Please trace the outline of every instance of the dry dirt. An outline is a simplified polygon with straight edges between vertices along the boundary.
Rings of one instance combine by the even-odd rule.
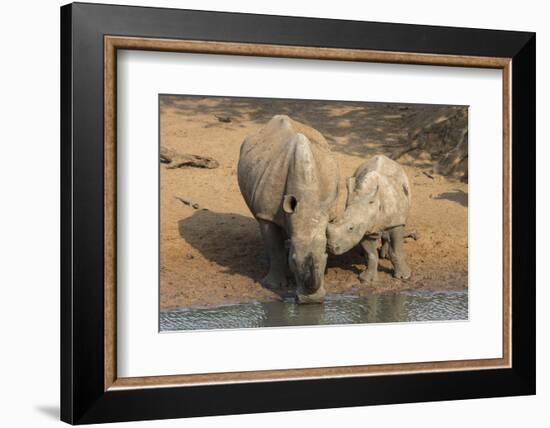
[[[216,169],[187,168],[169,169],[162,163],[160,167],[160,266],[160,298],[161,310],[194,305],[213,305],[252,301],[277,300],[278,296],[260,286],[259,281],[267,271],[268,263],[257,224],[244,203],[237,184],[236,169],[240,145],[245,137],[258,129],[275,114],[286,114],[317,129],[325,136],[339,163],[342,186],[339,203],[339,212],[344,209],[345,191],[344,182],[365,159],[379,153],[389,155],[402,144],[407,131],[403,126],[402,115],[421,106],[392,104],[218,98],[208,97],[161,96],[161,146],[179,152],[212,157],[220,163]],[[413,274],[409,281],[392,279],[390,261],[381,260],[377,284],[368,287],[360,285],[358,275],[366,266],[359,247],[342,256],[329,256],[326,280],[327,293],[357,293],[405,290],[464,290],[467,286],[468,260],[468,188],[466,183],[431,174],[432,162],[428,153],[413,153],[400,159],[410,180],[412,189],[412,208],[406,231],[416,232],[418,240],[406,239],[405,248]]]

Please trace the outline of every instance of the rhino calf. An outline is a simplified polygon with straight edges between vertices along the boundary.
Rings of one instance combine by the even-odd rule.
[[[396,162],[383,155],[377,155],[358,167],[353,176],[348,179],[347,184],[348,194],[345,211],[341,217],[327,227],[327,244],[330,252],[337,255],[348,251],[360,243],[367,255],[367,270],[360,275],[361,281],[368,283],[376,280],[379,254],[376,245],[378,239],[382,239],[381,257],[389,256],[394,268],[394,277],[404,279],[410,278],[412,272],[406,262],[402,247],[404,235],[404,229],[410,209],[411,199],[411,193],[408,179],[402,167]]]

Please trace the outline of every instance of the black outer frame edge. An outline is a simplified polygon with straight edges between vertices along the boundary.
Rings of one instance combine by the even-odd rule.
[[[487,398],[527,395],[534,394],[513,370],[494,370],[489,376],[485,376],[485,371],[476,371],[380,376],[369,378],[346,378],[326,380],[316,380],[191,387],[160,388],[114,391],[107,392],[77,423],[82,424],[225,415],[365,406]],[[470,388],[479,386],[480,382],[488,383],[475,390],[465,389],[466,385]],[[429,385],[427,391],[418,385]]]
[[[535,61],[535,39],[532,33],[375,23],[151,8],[81,4],[73,4],[62,7],[61,112],[62,141],[61,202],[62,221],[61,370],[61,419],[75,424],[338,407],[534,394],[535,390],[535,270],[534,251]],[[513,139],[523,145],[512,145],[514,169],[521,168],[521,174],[514,174],[513,203],[521,208],[513,211],[513,284],[522,284],[513,288],[513,369],[381,376],[362,378],[318,379],[224,385],[103,391],[103,64],[103,38],[105,34],[133,36],[316,46],[489,56],[513,57]]]
[[[526,32],[394,23],[288,16],[181,9],[82,3],[71,3],[91,23],[97,24],[97,29],[111,35],[176,39],[264,43],[278,45],[367,49],[382,51],[394,51],[397,43],[401,52],[504,57],[513,57],[527,41],[532,33]],[[269,41],[259,41],[267,36]],[[162,22],[161,31],[158,22]],[[206,20],[211,25],[205,26]]]
[[[536,36],[534,32],[528,41],[512,59],[512,168],[512,330],[512,365],[534,395],[536,388]]]
[[[74,423],[73,406],[74,408],[73,379],[72,321],[73,317],[72,280],[72,119],[72,102],[73,98],[72,89],[72,10],[70,6],[61,7],[60,14],[61,31],[60,36],[60,80],[60,130],[61,138],[60,153],[61,161],[60,184],[61,188],[60,197],[60,228],[61,232],[60,245],[61,256],[60,261],[61,294],[60,311],[60,375],[60,416],[62,420],[70,423]]]

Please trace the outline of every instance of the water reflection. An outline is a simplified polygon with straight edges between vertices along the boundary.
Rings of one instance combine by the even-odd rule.
[[[262,303],[248,303],[210,308],[192,308],[160,313],[160,331],[219,329],[317,325],[426,321],[463,320],[468,319],[468,292],[425,293],[393,294],[376,294],[365,296],[344,295],[328,297],[322,305],[298,305],[291,301]]]

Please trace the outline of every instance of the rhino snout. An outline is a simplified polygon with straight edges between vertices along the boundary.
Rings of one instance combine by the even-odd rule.
[[[328,247],[329,251],[333,254],[336,255],[340,255],[344,253],[343,249],[338,245],[333,244],[329,244]]]
[[[307,293],[315,292],[322,284],[326,262],[326,253],[318,256],[310,255],[306,256],[302,261],[297,263],[295,262],[290,265],[292,272],[293,272],[297,288],[302,292]]]
[[[295,265],[294,273],[296,280],[297,284],[302,288],[309,289],[313,277],[312,273],[313,269],[313,261],[311,257],[307,257],[303,262]]]

